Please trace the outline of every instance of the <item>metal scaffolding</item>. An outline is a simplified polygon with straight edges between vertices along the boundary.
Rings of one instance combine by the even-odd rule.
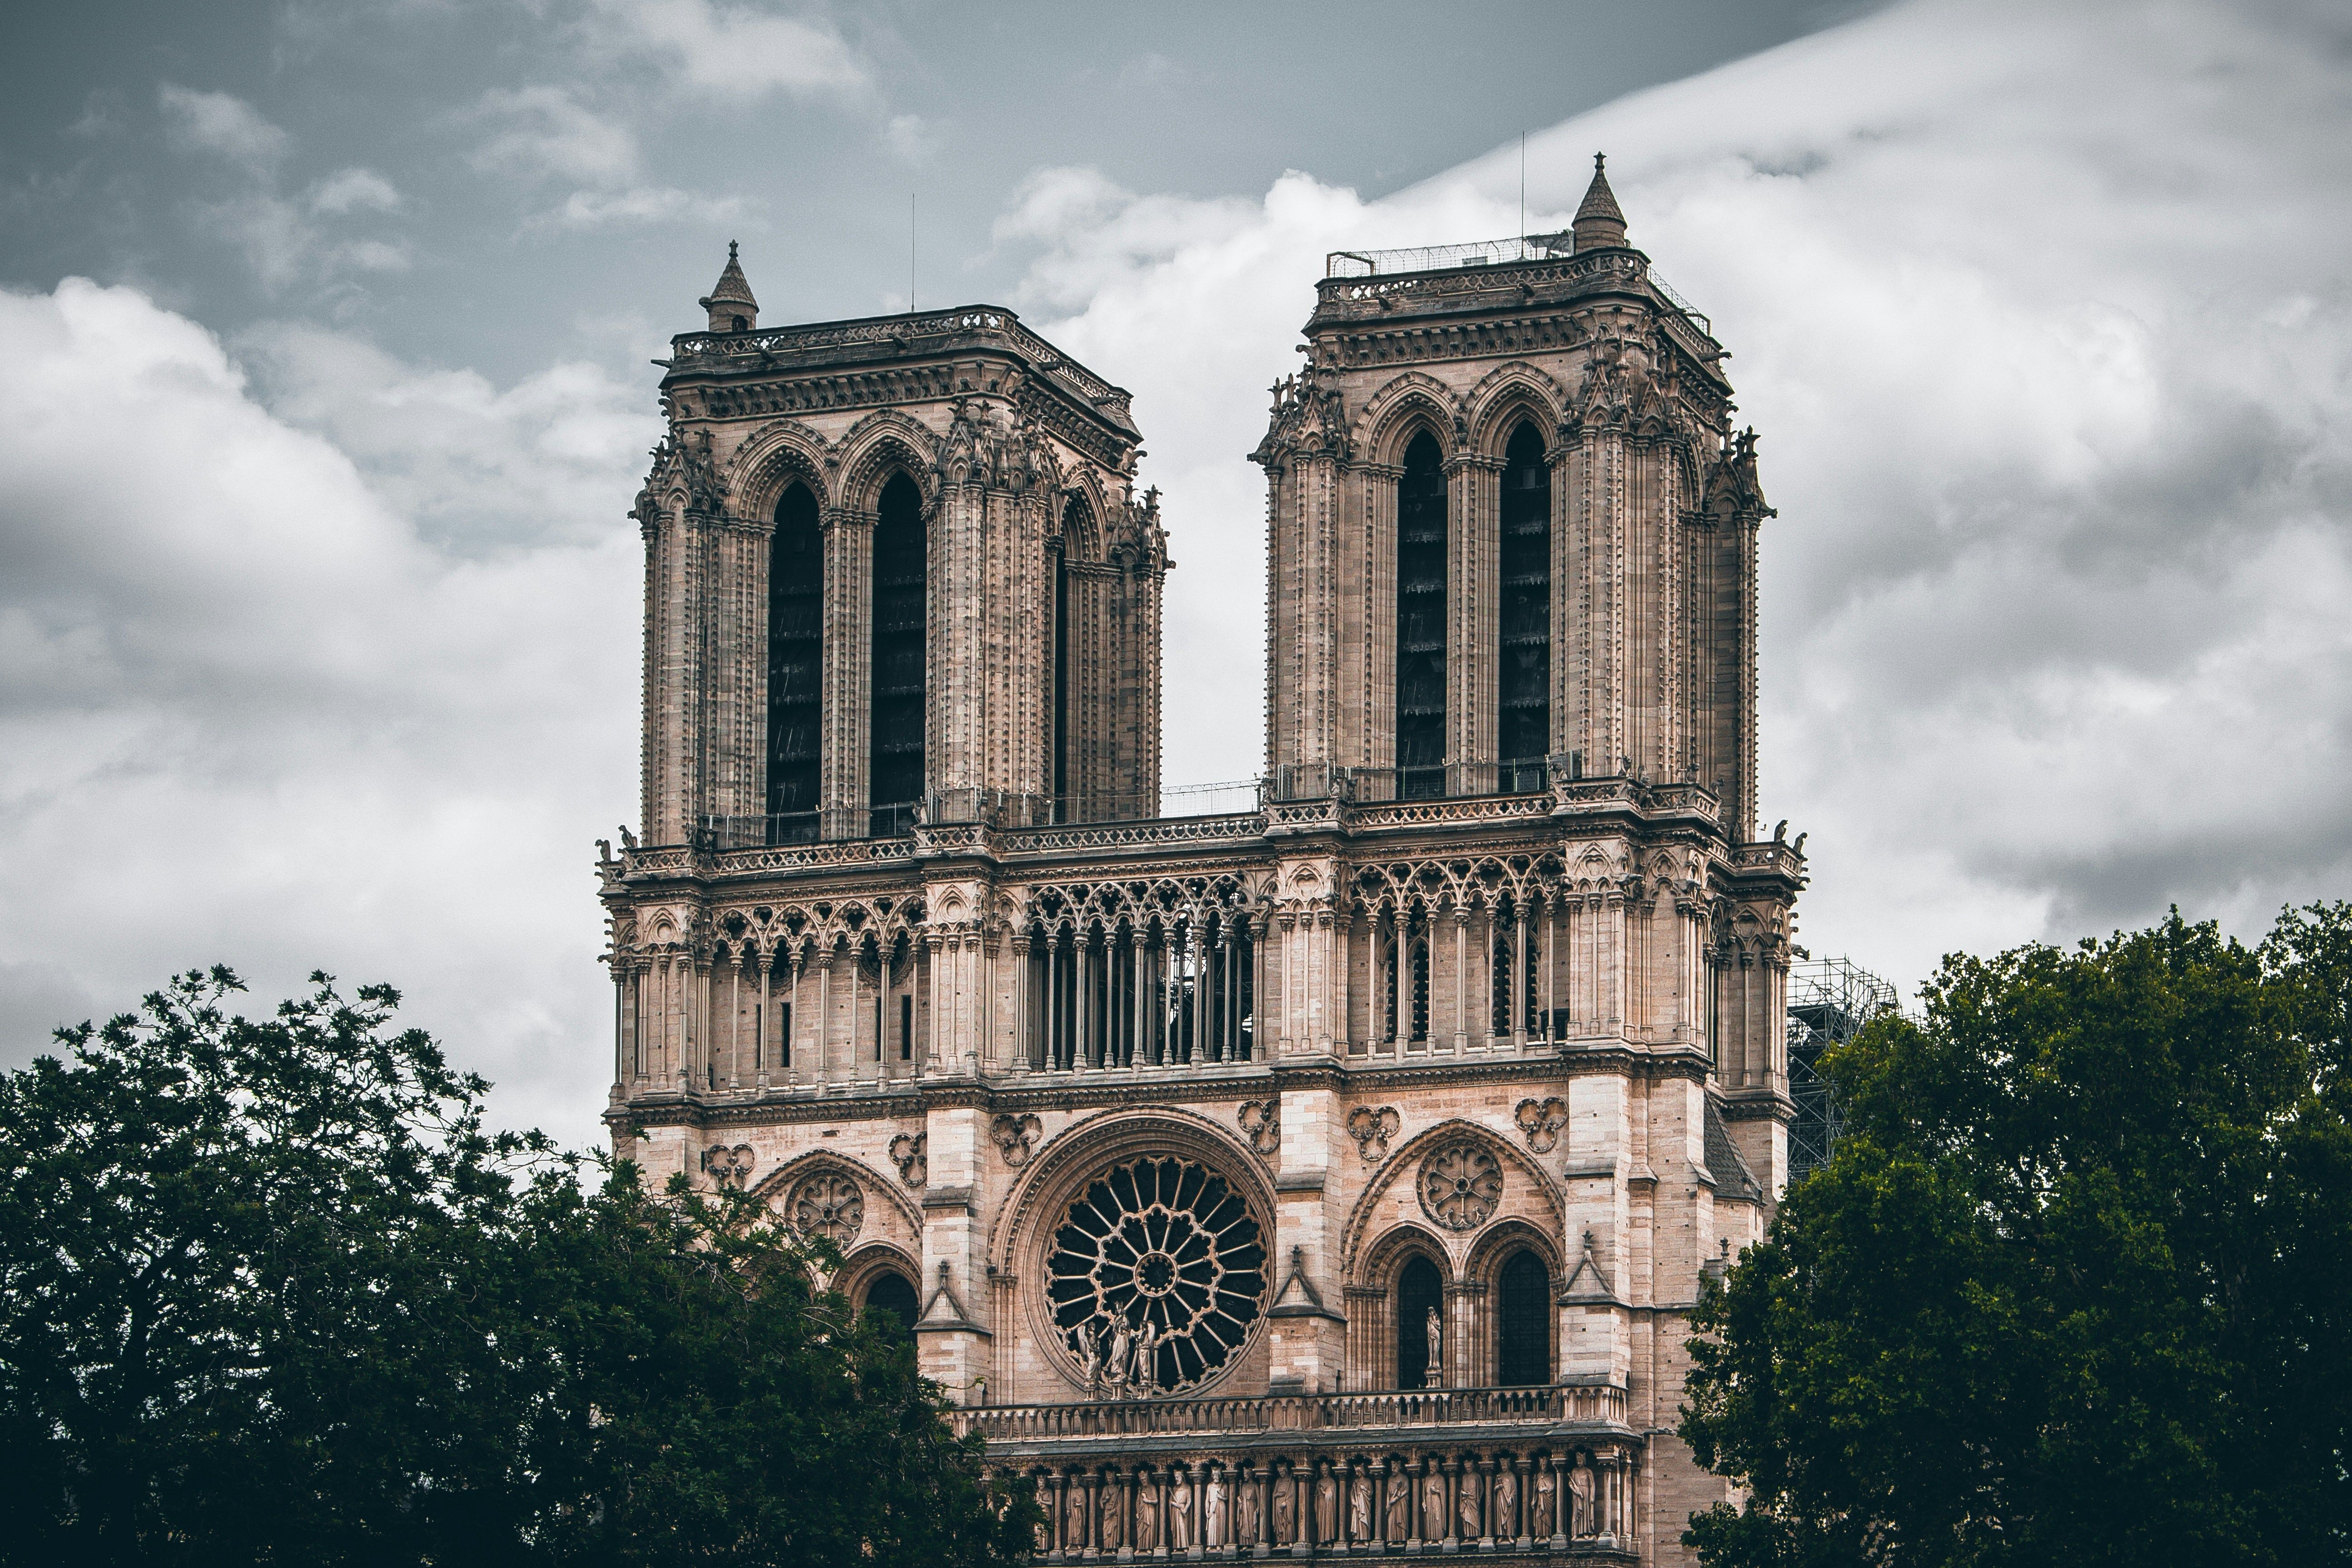
[[[1823,1049],[1852,1039],[1874,1016],[1899,1008],[1895,986],[1843,957],[1805,961],[1793,966],[1789,976],[1787,1041],[1790,1092],[1796,1112],[1788,1131],[1788,1178],[1792,1184],[1828,1160],[1842,1132],[1842,1118],[1827,1084],[1817,1070]]]

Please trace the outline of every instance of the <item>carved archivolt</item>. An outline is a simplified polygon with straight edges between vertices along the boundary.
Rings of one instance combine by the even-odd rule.
[[[1533,1205],[1531,1219],[1541,1229],[1560,1230],[1565,1226],[1566,1199],[1556,1179],[1536,1158],[1486,1127],[1467,1120],[1451,1119],[1423,1130],[1408,1140],[1377,1168],[1352,1206],[1340,1233],[1340,1267],[1343,1279],[1360,1285],[1359,1266],[1368,1229],[1381,1214],[1397,1180],[1421,1184],[1421,1173],[1432,1154],[1462,1142],[1478,1143],[1494,1158],[1506,1182],[1497,1200],[1506,1208],[1525,1212]]]
[[[724,485],[738,515],[763,519],[771,517],[785,489],[795,479],[807,483],[821,507],[835,501],[826,479],[826,468],[835,459],[834,450],[820,432],[796,418],[777,418],[759,427],[736,448],[726,468]]]
[[[1567,390],[1549,374],[1526,361],[1512,361],[1491,371],[1464,398],[1473,452],[1501,458],[1522,412],[1534,425],[1549,448],[1556,442],[1559,426],[1570,401]]]
[[[1444,384],[1423,372],[1405,372],[1386,383],[1368,398],[1349,437],[1352,448],[1370,463],[1389,467],[1399,466],[1413,428],[1424,426],[1432,430],[1447,458],[1459,454],[1465,430],[1465,405]]]
[[[885,409],[861,418],[835,445],[841,474],[837,493],[838,504],[850,511],[873,512],[887,475],[893,469],[904,470],[922,493],[925,515],[930,515],[937,506],[940,485],[936,468],[940,439],[918,420],[899,411]]]

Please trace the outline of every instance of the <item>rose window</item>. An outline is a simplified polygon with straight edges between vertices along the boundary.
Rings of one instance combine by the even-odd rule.
[[[1448,1144],[1431,1154],[1421,1171],[1420,1192],[1423,1207],[1433,1219],[1457,1232],[1474,1229],[1493,1215],[1504,1187],[1500,1164],[1489,1150],[1475,1142]]]
[[[1055,1234],[1047,1260],[1048,1300],[1066,1347],[1109,1384],[1147,1392],[1183,1389],[1222,1367],[1238,1352],[1263,1311],[1267,1258],[1259,1225],[1223,1178],[1196,1163],[1171,1157],[1146,1158],[1117,1167],[1090,1184]],[[1125,1367],[1113,1367],[1116,1348],[1145,1346]]]
[[[862,1225],[863,1192],[853,1179],[836,1173],[820,1173],[805,1178],[795,1187],[788,1209],[792,1224],[805,1234],[824,1237],[839,1246],[846,1246],[857,1234]]]

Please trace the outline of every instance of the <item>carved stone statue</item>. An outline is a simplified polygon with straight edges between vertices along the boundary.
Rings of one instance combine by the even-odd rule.
[[[1349,1484],[1349,1532],[1351,1540],[1359,1543],[1372,1540],[1374,1504],[1374,1483],[1368,1474],[1358,1472]]]
[[[1223,1547],[1229,1539],[1225,1512],[1227,1499],[1225,1471],[1221,1468],[1210,1471],[1205,1489],[1202,1523],[1202,1533],[1204,1545],[1213,1550]]]
[[[1440,1310],[1433,1305],[1427,1311],[1425,1318],[1425,1339],[1427,1349],[1427,1360],[1424,1376],[1424,1387],[1434,1388],[1444,1386],[1443,1348],[1444,1333]]]
[[[1125,1488],[1120,1477],[1106,1477],[1101,1491],[1100,1548],[1106,1552],[1115,1552],[1124,1544],[1124,1500]]]
[[[1137,1332],[1132,1351],[1131,1369],[1128,1380],[1131,1389],[1140,1393],[1150,1393],[1156,1389],[1156,1352],[1159,1342],[1158,1330],[1147,1319]]]
[[[1327,1544],[1337,1539],[1339,1528],[1339,1480],[1327,1465],[1317,1478],[1314,1489],[1314,1522],[1316,1542]]]
[[[1154,1551],[1159,1544],[1160,1505],[1160,1497],[1163,1478],[1156,1475],[1146,1475],[1141,1478],[1136,1500],[1134,1542],[1136,1551],[1139,1553]]]
[[[1532,1504],[1535,1517],[1529,1527],[1529,1534],[1549,1537],[1558,1533],[1557,1485],[1552,1469],[1548,1462],[1538,1468],[1532,1488]]]
[[[1258,1481],[1254,1472],[1244,1471],[1236,1489],[1234,1540],[1242,1547],[1255,1546],[1258,1541],[1262,1514]]]
[[[1411,1482],[1400,1468],[1390,1474],[1387,1482],[1386,1510],[1386,1540],[1391,1545],[1402,1543],[1411,1537]]]
[[[1067,1490],[1065,1510],[1065,1552],[1076,1551],[1088,1542],[1087,1495],[1080,1478],[1072,1477]]]
[[[1422,1521],[1425,1540],[1441,1541],[1446,1533],[1446,1512],[1444,1478],[1433,1462],[1422,1483]]]
[[[1051,1551],[1053,1544],[1055,1505],[1047,1478],[1042,1475],[1036,1480],[1035,1500],[1042,1518],[1034,1528],[1037,1551],[1041,1553]]]
[[[1273,1544],[1287,1544],[1295,1541],[1297,1522],[1294,1476],[1278,1474],[1273,1479]]]
[[[1570,1473],[1569,1481],[1571,1496],[1571,1535],[1576,1538],[1589,1538],[1599,1533],[1595,1525],[1593,1505],[1595,1489],[1593,1475],[1583,1456],[1580,1455]]]
[[[1116,1321],[1110,1329],[1108,1354],[1104,1358],[1104,1381],[1113,1398],[1124,1393],[1132,1359],[1133,1330],[1123,1318]]]
[[[1507,1457],[1498,1460],[1493,1497],[1494,1531],[1498,1537],[1517,1537],[1524,1533],[1517,1526],[1518,1479],[1511,1459]]]
[[[1093,1395],[1098,1391],[1101,1372],[1100,1360],[1096,1338],[1087,1333],[1086,1325],[1081,1324],[1069,1331],[1073,1351],[1080,1362],[1081,1377],[1088,1395]]]
[[[1188,1551],[1192,1543],[1192,1491],[1189,1477],[1171,1472],[1167,1517],[1169,1549],[1171,1552]]]
[[[1481,1538],[1483,1534],[1482,1480],[1474,1465],[1465,1463],[1460,1479],[1457,1512],[1460,1538],[1465,1542]]]

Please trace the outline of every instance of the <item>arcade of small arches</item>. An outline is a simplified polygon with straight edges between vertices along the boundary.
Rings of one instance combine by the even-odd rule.
[[[981,1037],[1012,1039],[1009,1070],[1049,1072],[1150,1068],[1256,1059],[1262,1052],[1261,997],[1273,997],[1301,939],[1330,942],[1330,972],[1342,977],[1339,1030],[1350,1055],[1536,1048],[1580,1037],[1594,1020],[1626,1016],[1627,998],[1603,994],[1603,942],[1621,923],[1639,934],[1670,909],[1680,929],[1675,963],[1753,963],[1772,933],[1706,890],[1706,868],[1696,852],[1668,847],[1638,858],[1594,845],[1582,850],[1358,865],[1328,900],[1319,884],[1280,896],[1270,879],[1252,872],[1036,885],[1003,889],[986,910],[930,910],[919,893],[728,910],[698,937],[679,938],[689,919],[656,920],[650,941],[619,960],[624,1076],[715,1092],[787,1082],[919,1075],[929,1058],[942,964],[965,996],[1006,994],[1010,1014],[982,1021]]]

